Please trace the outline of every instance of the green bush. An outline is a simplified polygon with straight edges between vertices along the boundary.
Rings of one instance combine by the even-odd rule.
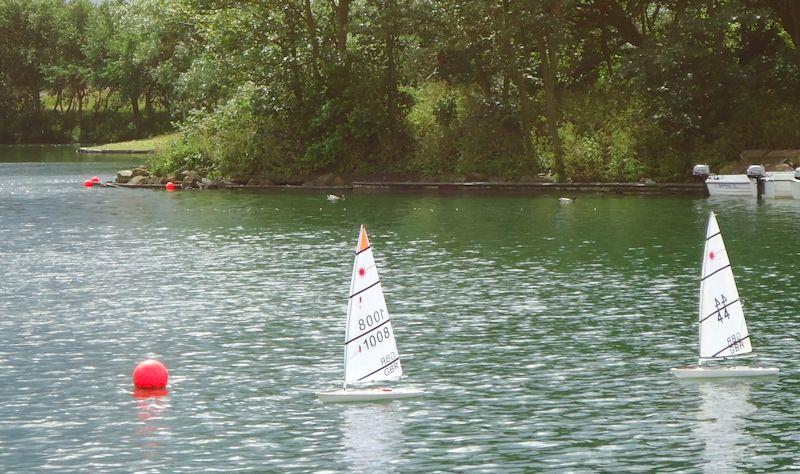
[[[568,180],[579,182],[604,181],[633,181],[645,177],[658,177],[657,165],[665,159],[666,149],[649,146],[653,142],[663,143],[663,132],[646,117],[647,104],[632,97],[625,97],[621,94],[600,89],[564,97],[564,118],[558,130],[562,145],[565,174]],[[546,140],[539,138],[534,141],[540,146],[550,147]],[[548,167],[552,169],[552,149],[545,156],[549,158]]]
[[[211,163],[206,158],[201,149],[194,143],[189,142],[185,135],[180,139],[175,141],[164,148],[164,150],[153,156],[148,159],[148,164],[150,171],[159,176],[166,176],[171,173],[183,169],[207,169],[211,167]]]
[[[534,148],[527,147],[521,130],[520,119],[515,108],[500,102],[486,99],[481,93],[470,88],[454,87],[442,82],[430,82],[413,91],[414,104],[408,115],[408,122],[415,146],[412,158],[409,162],[409,172],[418,173],[428,178],[468,178],[516,180],[536,173],[539,169]]]
[[[280,181],[296,181],[312,170],[291,147],[292,141],[283,137],[287,124],[281,123],[274,113],[266,113],[263,109],[263,91],[252,83],[248,83],[238,89],[232,97],[212,112],[194,111],[182,123],[182,139],[169,146],[152,158],[151,165],[156,173],[164,175],[179,169],[201,169],[212,177],[244,180],[253,176],[264,176]]]
[[[460,116],[464,111],[459,105],[460,99],[458,90],[449,88],[444,82],[429,82],[421,87],[410,91],[413,98],[413,105],[407,117],[407,121],[414,141],[414,149],[412,157],[408,163],[408,172],[415,171],[425,177],[430,178],[453,174],[459,158],[458,142],[460,131]]]

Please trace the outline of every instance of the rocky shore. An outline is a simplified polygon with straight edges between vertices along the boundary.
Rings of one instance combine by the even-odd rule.
[[[210,179],[203,172],[195,170],[180,170],[165,177],[153,176],[146,168],[139,168],[118,171],[115,186],[130,187],[163,188],[170,182],[175,188],[186,189],[309,189],[321,189],[369,193],[395,192],[452,194],[457,193],[552,194],[576,194],[583,193],[625,195],[675,195],[698,196],[706,195],[703,183],[656,183],[650,180],[630,183],[560,183],[549,181],[508,182],[492,181],[446,182],[398,181],[383,179],[375,179],[367,181],[347,181],[343,177],[330,173],[320,175],[312,179],[283,182],[255,178],[239,181]]]
[[[204,171],[200,170],[183,169],[169,174],[165,177],[156,176],[144,167],[118,171],[116,177],[116,183],[131,186],[163,186],[170,182],[184,189],[220,189],[236,187],[261,187],[284,186],[329,187],[344,187],[349,184],[340,176],[330,173],[320,175],[312,179],[302,180],[293,180],[277,183],[267,178],[252,178],[245,180],[210,179]]]
[[[185,170],[178,173],[173,173],[165,177],[156,176],[152,174],[146,168],[140,167],[132,169],[118,171],[116,177],[116,184],[125,184],[131,186],[144,186],[151,185],[162,186],[170,182],[185,189],[196,188],[206,188],[211,189],[224,186],[230,182],[211,180],[192,170]]]

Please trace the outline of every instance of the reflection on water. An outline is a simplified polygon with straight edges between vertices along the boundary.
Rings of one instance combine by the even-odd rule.
[[[168,390],[162,389],[135,389],[132,394],[134,400],[137,408],[137,422],[135,430],[136,437],[140,439],[143,448],[142,455],[145,458],[156,458],[158,455],[159,437],[165,433],[162,432],[165,428],[161,422],[165,413],[169,406],[168,399]]]
[[[402,451],[405,440],[402,429],[402,416],[395,403],[348,405],[343,409],[342,440],[342,451],[343,460],[350,468],[360,472],[386,472],[397,460]]]
[[[694,435],[704,442],[703,459],[705,472],[734,472],[739,464],[745,460],[751,444],[751,437],[746,430],[746,418],[755,411],[755,407],[748,400],[751,388],[750,383],[742,381],[721,381],[717,382],[702,382],[699,386],[702,403],[697,416],[698,422],[694,426]]]

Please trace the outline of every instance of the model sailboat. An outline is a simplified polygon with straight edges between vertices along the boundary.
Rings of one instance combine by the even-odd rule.
[[[408,388],[368,388],[348,389],[348,385],[399,379],[402,375],[402,368],[393,330],[369,240],[365,228],[362,224],[357,244],[355,260],[351,280],[344,348],[344,382],[342,390],[317,393],[323,402],[388,400],[421,396],[425,393],[420,390]]]
[[[672,368],[671,372],[677,377],[682,378],[735,377],[773,375],[779,373],[779,368],[765,368],[742,366],[729,367],[717,366],[703,366],[704,362],[733,358],[754,357],[751,341],[730,263],[714,213],[711,211],[707,230],[701,276],[699,310],[699,361],[697,367],[688,367]]]

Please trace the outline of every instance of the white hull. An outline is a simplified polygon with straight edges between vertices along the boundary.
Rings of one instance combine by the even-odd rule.
[[[740,377],[752,377],[776,375],[780,372],[778,368],[765,368],[755,367],[738,366],[734,367],[686,367],[672,368],[671,371],[674,376],[678,378],[717,378]]]
[[[800,200],[800,180],[795,179],[791,184],[791,188],[793,197],[795,199]]]
[[[745,175],[711,175],[705,182],[710,196],[744,196],[757,197],[756,183]]]
[[[767,198],[782,199],[793,199],[793,182],[795,181],[794,172],[772,172],[767,174],[767,178],[765,184],[765,195]]]
[[[709,176],[705,182],[710,196],[742,196],[757,197],[757,188],[756,181],[747,177],[747,175],[715,175]],[[800,189],[797,188],[799,183],[794,176],[794,172],[768,172],[765,182],[764,197],[772,199],[800,199]]]
[[[422,396],[426,393],[420,389],[406,388],[397,389],[389,388],[373,388],[369,389],[347,389],[328,392],[322,392],[316,393],[322,402],[350,402],[373,401],[389,401],[397,399],[413,398]]]

